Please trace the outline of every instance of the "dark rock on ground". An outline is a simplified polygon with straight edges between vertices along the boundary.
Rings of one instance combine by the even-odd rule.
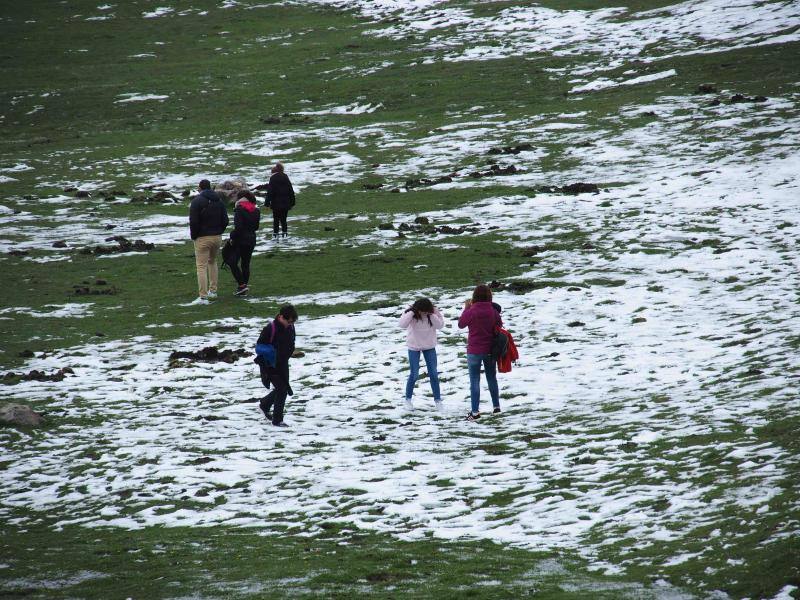
[[[443,183],[448,183],[452,182],[452,176],[442,176],[437,178],[431,179],[427,178],[413,179],[408,179],[405,183],[405,189],[412,189],[418,187],[422,187],[431,186]]]
[[[491,155],[504,154],[510,154],[515,155],[520,153],[524,151],[528,151],[533,150],[533,145],[529,143],[525,143],[515,146],[493,147],[487,153]]]
[[[75,192],[74,197],[79,198],[86,198],[91,197],[91,193],[85,190],[79,190]]]
[[[702,84],[697,87],[696,93],[701,94],[705,94],[718,93],[717,89],[714,85],[710,84]]]
[[[430,223],[429,219],[423,216],[419,216],[415,218],[414,223],[417,224],[426,225]]]
[[[89,254],[102,255],[135,251],[149,251],[155,248],[154,243],[149,243],[139,240],[132,242],[123,236],[114,236],[105,239],[106,242],[113,241],[117,241],[117,246],[105,246],[85,247],[80,250],[80,254]]]
[[[53,248],[66,248],[67,244],[65,240],[59,240],[55,242],[52,245]]]
[[[632,323],[642,323],[647,321],[647,319],[643,317],[636,317],[632,319]]]
[[[765,102],[769,99],[766,97],[761,95],[753,97],[748,97],[741,94],[735,94],[729,100],[730,104],[743,103],[758,103]]]
[[[497,176],[512,175],[518,171],[514,165],[510,165],[506,167],[501,167],[496,164],[490,166],[489,171],[475,171],[470,173],[469,176],[473,178],[480,178]]]
[[[14,249],[8,251],[7,254],[13,256],[26,256],[30,253],[26,250],[22,250]]]
[[[26,374],[24,373],[19,374],[12,372],[8,372],[3,375],[4,382],[8,382],[15,383],[21,381],[61,381],[69,374],[74,374],[74,371],[70,367],[65,367],[50,374],[37,370],[33,370]]]
[[[291,356],[291,358],[300,358],[305,356],[305,354],[303,351],[295,350]]]
[[[253,353],[243,349],[233,350],[227,349],[220,352],[216,346],[207,347],[195,352],[187,351],[173,351],[169,357],[170,362],[180,359],[185,359],[198,362],[221,362],[232,363],[241,358],[252,356]]]
[[[393,230],[395,229],[394,224],[390,223],[382,223],[378,225],[378,229],[381,230]]]
[[[272,115],[268,115],[270,116],[265,116],[259,117],[259,121],[264,124],[273,125],[282,123],[279,117]]]
[[[561,190],[564,193],[570,194],[593,193],[599,193],[599,189],[597,185],[592,183],[588,183],[578,182],[580,183],[569,184],[562,187]]]
[[[377,190],[383,187],[383,184],[379,183],[367,183],[362,186],[365,190]]]
[[[336,231],[336,227],[326,226],[322,229],[325,231]]]
[[[93,289],[88,286],[84,285],[73,285],[74,294],[78,296],[91,295],[95,296],[104,295],[116,295],[119,291],[113,286],[102,289]]]
[[[531,257],[544,251],[545,251],[545,248],[538,246],[531,246],[533,247],[524,248],[520,254],[524,257]]]
[[[64,194],[65,193],[69,193],[78,191],[78,188],[74,186],[68,186],[63,189]]]

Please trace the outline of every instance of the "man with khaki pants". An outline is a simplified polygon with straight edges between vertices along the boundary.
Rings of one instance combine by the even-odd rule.
[[[217,259],[221,244],[221,236],[229,224],[229,219],[225,205],[219,196],[211,188],[210,182],[206,179],[202,179],[199,184],[199,194],[193,198],[190,207],[190,235],[194,243],[199,296],[192,304],[207,304],[217,296],[218,274],[219,269]]]

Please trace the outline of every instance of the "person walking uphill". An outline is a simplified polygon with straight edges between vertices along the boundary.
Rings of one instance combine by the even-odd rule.
[[[471,409],[467,416],[467,420],[474,421],[480,417],[479,407],[480,401],[480,382],[481,364],[483,366],[495,414],[500,412],[499,397],[499,389],[496,376],[496,368],[495,359],[491,356],[491,351],[495,328],[502,326],[502,319],[497,309],[493,306],[491,289],[485,285],[478,285],[473,292],[472,299],[465,302],[465,306],[458,322],[458,328],[468,328],[467,356],[470,384]]]
[[[238,198],[234,210],[234,227],[230,237],[233,248],[233,252],[228,262],[238,286],[235,295],[240,296],[246,295],[249,290],[250,266],[251,259],[256,243],[256,232],[260,224],[260,212],[255,203],[255,196],[247,190],[238,191]]]
[[[285,305],[280,308],[279,313],[272,322],[263,329],[256,344],[271,345],[274,349],[274,354],[271,359],[264,355],[259,354],[255,360],[259,366],[262,383],[266,388],[273,387],[272,391],[260,401],[260,408],[275,427],[289,427],[283,420],[285,403],[287,396],[293,393],[290,383],[289,366],[289,360],[295,350],[295,329],[294,325],[298,317],[296,309],[291,305]],[[275,363],[270,363],[273,358]]]
[[[288,177],[284,172],[284,165],[279,162],[272,169],[272,174],[269,181],[268,189],[265,206],[271,209],[273,216],[273,239],[277,239],[280,228],[281,229],[283,238],[287,237],[287,218],[289,210],[296,204],[295,195],[292,185]]]
[[[217,260],[221,244],[221,236],[229,224],[229,219],[226,208],[220,197],[211,188],[211,184],[206,178],[199,182],[199,194],[194,197],[190,205],[190,236],[194,243],[199,296],[193,303],[200,304],[206,304],[217,296],[219,266]]]
[[[444,320],[441,314],[428,298],[424,298],[416,300],[413,305],[405,311],[399,320],[399,326],[407,331],[407,342],[410,370],[406,385],[405,398],[406,409],[413,409],[412,399],[414,387],[419,375],[420,353],[424,358],[427,368],[436,409],[442,411],[442,405],[438,374],[436,346],[437,340],[437,331],[444,326]]]

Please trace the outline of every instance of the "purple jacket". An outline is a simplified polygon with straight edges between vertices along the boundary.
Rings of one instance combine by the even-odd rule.
[[[474,303],[463,311],[458,322],[458,328],[469,328],[467,348],[467,354],[488,354],[491,350],[495,326],[502,326],[502,320],[499,313],[495,309],[490,301]]]

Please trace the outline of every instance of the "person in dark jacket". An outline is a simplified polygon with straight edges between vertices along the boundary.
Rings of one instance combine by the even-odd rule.
[[[219,268],[216,258],[219,253],[221,244],[221,236],[229,224],[229,219],[226,208],[220,197],[211,188],[211,184],[206,178],[199,182],[199,194],[194,197],[190,205],[190,236],[194,243],[199,294],[198,298],[195,303],[206,304],[217,296],[218,276]]]
[[[272,386],[273,390],[260,401],[260,407],[266,417],[275,427],[289,427],[284,421],[284,408],[287,395],[292,395],[293,391],[290,384],[289,367],[289,360],[295,350],[295,329],[294,325],[298,317],[296,309],[292,305],[288,304],[281,307],[275,319],[263,329],[258,339],[258,344],[272,344],[275,349],[275,365],[271,366],[263,356],[257,356],[255,362],[259,365],[262,384],[268,389]]]
[[[238,285],[235,295],[240,296],[246,295],[249,290],[250,266],[251,259],[256,243],[256,231],[259,227],[260,221],[260,212],[255,203],[255,197],[250,191],[242,190],[237,193],[237,200],[234,210],[234,227],[230,237],[233,248],[233,252],[228,261],[232,273]]]
[[[287,235],[287,218],[289,210],[295,206],[295,194],[291,183],[288,177],[284,172],[284,165],[279,162],[271,169],[272,174],[269,181],[268,189],[265,206],[272,210],[273,218],[273,239],[277,239],[280,227],[284,239]]]

